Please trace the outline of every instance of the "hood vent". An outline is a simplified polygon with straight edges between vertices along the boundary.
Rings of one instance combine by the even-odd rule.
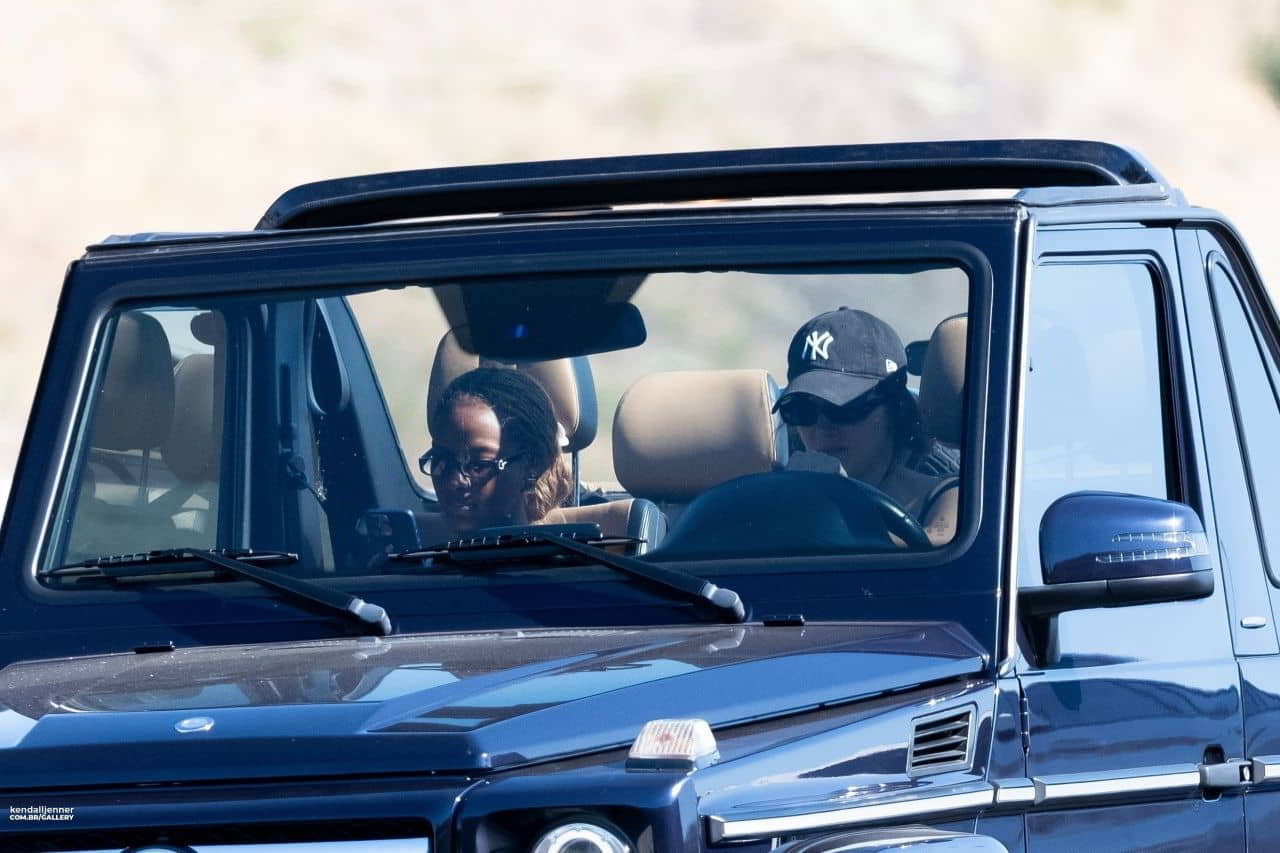
[[[915,777],[955,770],[968,770],[972,763],[974,739],[973,722],[976,708],[971,705],[960,709],[953,709],[914,719],[907,759],[907,775]]]

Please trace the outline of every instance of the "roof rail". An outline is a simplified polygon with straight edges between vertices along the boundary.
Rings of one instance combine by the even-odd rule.
[[[1125,148],[1101,142],[1045,139],[920,142],[765,149],[613,157],[405,171],[329,180],[301,185],[284,193],[270,207],[256,227],[260,230],[355,225],[400,219],[479,213],[500,213],[658,202],[806,195],[1021,188],[1057,186],[1118,186],[1166,182],[1141,156]]]

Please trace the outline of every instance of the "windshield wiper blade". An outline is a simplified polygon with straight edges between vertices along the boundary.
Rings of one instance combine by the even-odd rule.
[[[40,577],[58,579],[102,578],[112,580],[141,578],[154,575],[171,575],[209,570],[176,567],[175,563],[199,561],[239,577],[342,614],[357,621],[362,627],[384,636],[392,634],[391,618],[383,608],[351,594],[283,574],[259,565],[297,562],[298,556],[290,552],[242,550],[212,550],[196,548],[176,548],[149,551],[136,554],[110,555],[77,562],[40,573]]]
[[[475,537],[446,543],[440,547],[391,555],[390,560],[411,561],[428,559],[460,563],[475,568],[504,562],[517,552],[523,557],[537,556],[538,546],[549,546],[562,553],[567,552],[678,594],[715,611],[720,618],[733,623],[746,621],[746,608],[738,593],[702,578],[608,551],[593,543],[631,542],[627,539],[607,539],[601,536],[598,524],[584,525],[533,525],[480,531]]]
[[[198,559],[189,548],[153,549],[142,552],[98,556],[40,572],[37,577],[44,578],[142,577],[153,574],[172,574],[190,571],[171,567],[175,563],[188,563]],[[299,559],[297,554],[283,551],[243,549],[201,549],[220,556],[258,565],[282,564],[295,562]],[[205,567],[196,571],[209,571]]]

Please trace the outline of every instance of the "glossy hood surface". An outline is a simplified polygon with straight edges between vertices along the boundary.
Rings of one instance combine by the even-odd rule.
[[[152,654],[122,654],[15,664],[0,672],[0,789],[114,783],[435,771],[467,775],[628,745],[647,719],[700,716],[718,728],[983,672],[986,662],[979,643],[951,623],[827,623],[793,627],[719,626],[592,630],[542,630],[420,635],[184,649]]]

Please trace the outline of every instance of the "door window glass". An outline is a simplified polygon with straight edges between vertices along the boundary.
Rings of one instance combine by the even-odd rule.
[[[1255,507],[1255,515],[1264,545],[1267,567],[1273,583],[1280,583],[1280,446],[1276,441],[1280,433],[1280,409],[1277,405],[1277,396],[1264,362],[1265,354],[1260,348],[1239,293],[1223,264],[1219,261],[1211,264],[1209,275],[1219,326],[1225,364],[1233,394]]]
[[[93,400],[86,461],[81,469],[73,513],[69,514],[65,559],[71,561],[97,556],[178,547],[212,547],[216,542],[223,407],[219,347],[225,329],[221,313],[191,309],[150,308],[119,314],[109,334],[109,354]]]
[[[1149,267],[1139,263],[1100,263],[1096,264],[1051,264],[1038,267],[1032,290],[1029,366],[1025,386],[1021,536],[1024,558],[1021,562],[1024,584],[1039,584],[1038,531],[1043,511],[1058,497],[1077,491],[1100,490],[1167,498],[1165,411],[1154,283]]]

